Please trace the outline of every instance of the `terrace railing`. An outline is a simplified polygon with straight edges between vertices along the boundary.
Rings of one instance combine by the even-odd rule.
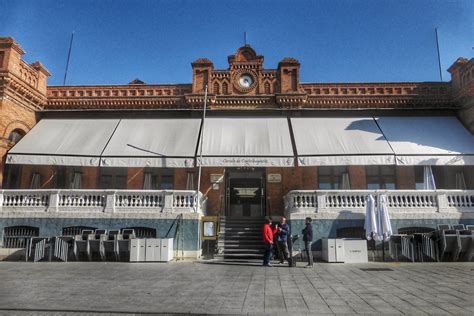
[[[0,190],[0,211],[30,211],[53,212],[160,212],[192,213],[196,212],[204,214],[206,205],[205,199],[201,193],[196,197],[196,191],[178,190],[84,190]]]
[[[388,208],[402,212],[415,212],[419,211],[423,212],[430,211],[436,212],[454,210],[470,212],[474,212],[474,190],[316,190],[312,191],[308,190],[290,191],[284,198],[285,209],[287,213],[301,213],[326,212],[348,210],[355,212],[365,212],[367,195],[371,194],[375,197],[381,194],[387,195]]]

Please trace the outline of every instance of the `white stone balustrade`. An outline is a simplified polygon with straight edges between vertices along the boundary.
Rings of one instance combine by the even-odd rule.
[[[197,203],[196,191],[172,190],[161,190],[157,191],[153,190],[146,191],[134,190],[0,190],[0,211],[25,211],[58,212],[108,212],[112,213],[117,212],[160,212],[199,213],[204,214],[206,204],[203,195],[199,192],[199,199],[202,203]]]
[[[474,190],[315,190],[313,191],[307,190],[301,191],[291,191],[284,197],[285,209],[288,214],[297,213],[338,212],[345,210],[360,213],[365,212],[367,195],[371,194],[375,197],[384,193],[387,197],[388,209],[392,211],[409,212],[425,211],[432,212],[454,211],[456,210],[464,212],[474,212]]]
[[[45,210],[48,207],[50,198],[50,192],[47,190],[5,190],[0,192],[0,207],[13,207],[36,208]]]

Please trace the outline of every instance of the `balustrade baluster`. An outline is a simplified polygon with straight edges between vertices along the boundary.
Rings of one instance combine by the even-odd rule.
[[[307,208],[310,206],[309,201],[309,197],[306,193],[304,196],[304,207]]]
[[[453,198],[453,196],[451,195],[446,195],[446,199],[447,201],[448,207],[454,207]]]

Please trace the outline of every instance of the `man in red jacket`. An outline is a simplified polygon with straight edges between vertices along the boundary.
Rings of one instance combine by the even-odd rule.
[[[265,249],[263,261],[263,266],[266,266],[271,267],[270,260],[271,260],[272,252],[273,238],[277,231],[277,227],[273,228],[271,226],[272,221],[271,218],[267,217],[265,219],[265,223],[263,229],[263,240],[265,244]]]

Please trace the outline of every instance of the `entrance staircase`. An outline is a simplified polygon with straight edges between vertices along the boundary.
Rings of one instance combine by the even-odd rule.
[[[262,217],[226,217],[222,216],[220,219],[220,230],[217,247],[218,251],[216,258],[220,258],[229,261],[239,261],[262,260],[264,251],[264,247],[262,239],[262,233],[264,218]]]

